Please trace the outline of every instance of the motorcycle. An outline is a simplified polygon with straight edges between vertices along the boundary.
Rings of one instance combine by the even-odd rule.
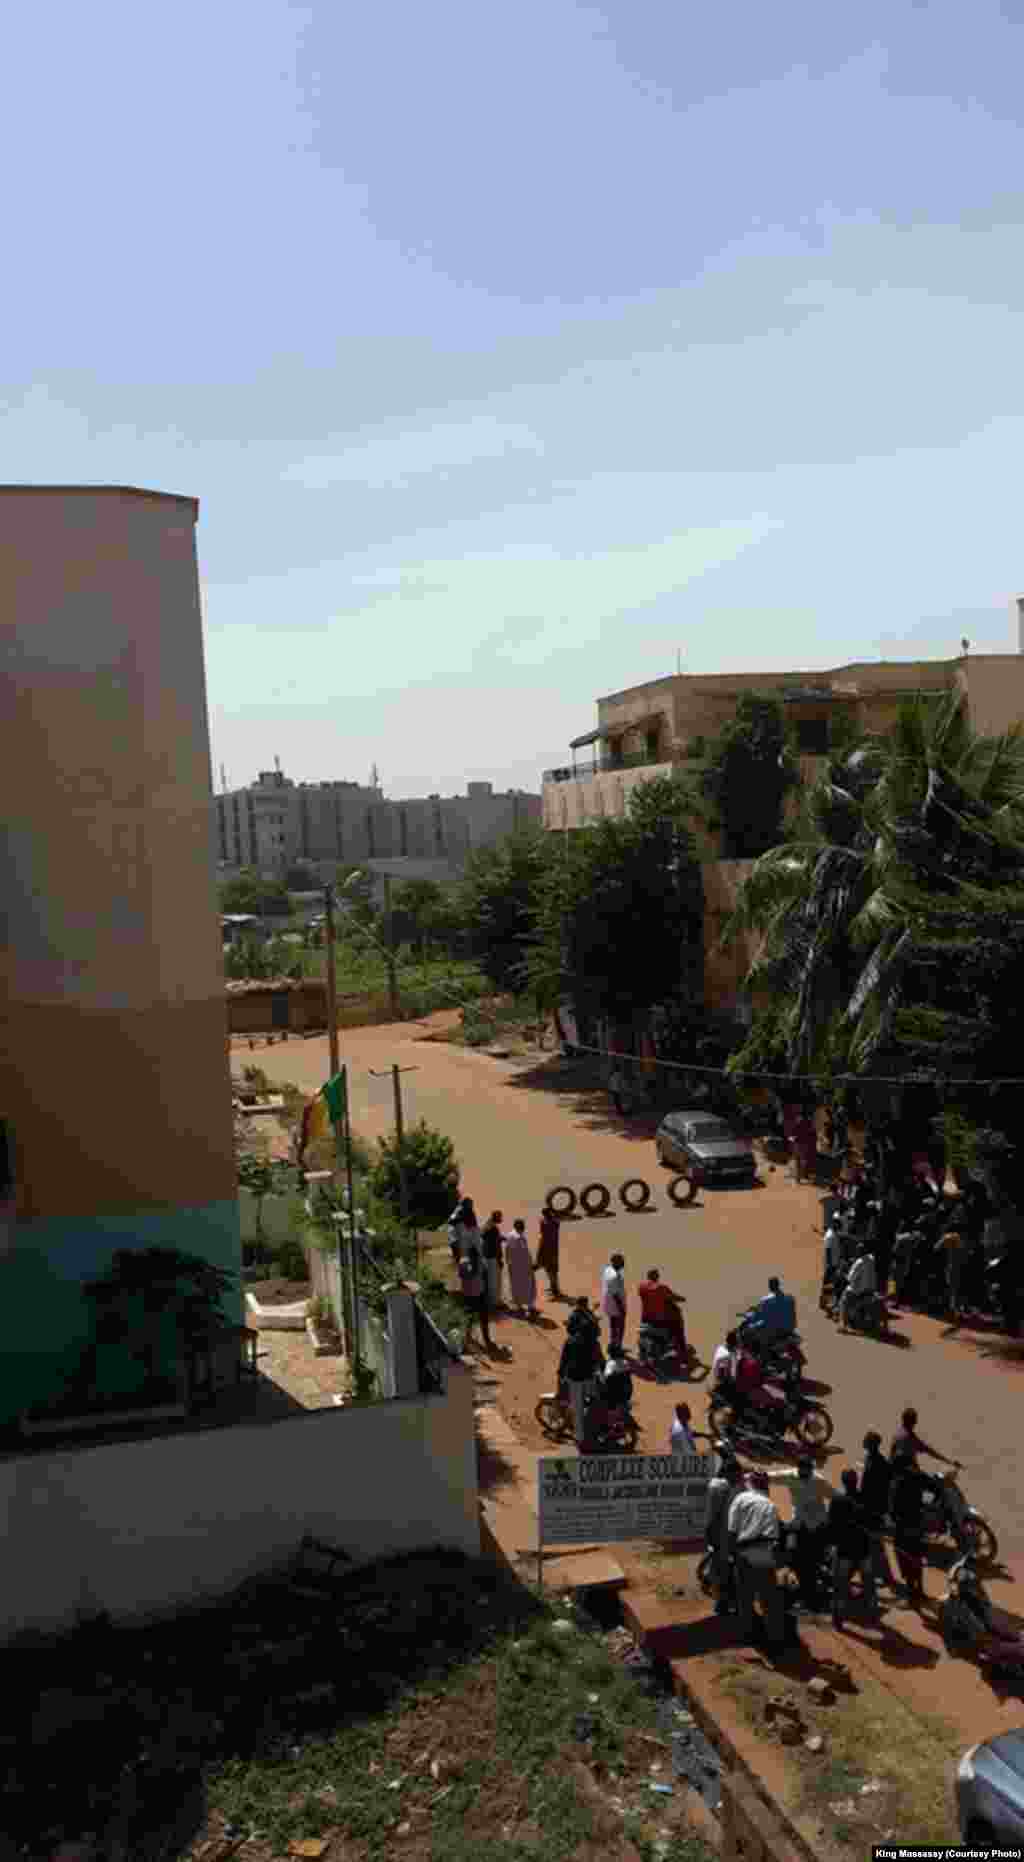
[[[640,1434],[639,1425],[628,1409],[605,1409],[600,1421],[588,1422],[588,1432],[594,1452],[635,1452]],[[558,1390],[541,1396],[534,1410],[535,1420],[549,1440],[562,1441],[575,1439],[575,1422],[572,1403],[567,1389],[562,1385]],[[586,1407],[588,1419],[597,1399],[592,1398]]]
[[[761,1361],[766,1371],[777,1376],[787,1376],[795,1370],[802,1372],[806,1366],[807,1360],[802,1348],[802,1338],[798,1331],[785,1334],[763,1333],[759,1327],[750,1325],[751,1313],[744,1313],[738,1318],[737,1327],[741,1343]]]
[[[922,1518],[924,1537],[932,1539],[950,1538],[962,1554],[972,1552],[980,1563],[994,1564],[998,1557],[998,1542],[996,1534],[984,1515],[968,1504],[958,1481],[959,1465],[956,1470],[947,1471],[937,1480],[924,1504]]]
[[[803,1445],[813,1450],[821,1450],[831,1440],[834,1428],[832,1418],[822,1405],[807,1398],[790,1384],[782,1398],[770,1405],[759,1405],[742,1396],[730,1380],[723,1379],[709,1399],[708,1426],[713,1436],[762,1441],[779,1446],[787,1434],[794,1433]]]

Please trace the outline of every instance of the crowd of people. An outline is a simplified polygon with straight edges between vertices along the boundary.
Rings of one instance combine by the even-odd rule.
[[[920,1152],[903,1178],[890,1178],[883,1188],[880,1163],[870,1156],[867,1165],[851,1161],[842,1177],[832,1183],[826,1205],[828,1216],[824,1239],[823,1302],[835,1303],[844,1326],[850,1321],[856,1304],[873,1295],[889,1300],[896,1309],[915,1307],[945,1315],[956,1325],[970,1312],[996,1319],[1012,1335],[1019,1329],[1022,1298],[1020,1237],[1006,1237],[1004,1216],[999,1216],[983,1183],[968,1179],[954,1197],[945,1192],[944,1167]]]

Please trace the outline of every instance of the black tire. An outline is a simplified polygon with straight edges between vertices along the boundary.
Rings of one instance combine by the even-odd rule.
[[[686,1207],[694,1201],[697,1191],[697,1182],[692,1176],[684,1175],[676,1175],[667,1186],[667,1193],[674,1206],[678,1208]]]
[[[803,1444],[812,1449],[824,1448],[832,1438],[834,1427],[831,1417],[822,1406],[817,1404],[808,1407],[801,1416],[797,1425],[796,1433]]]
[[[982,1516],[974,1517],[968,1516],[964,1522],[963,1535],[965,1547],[973,1552],[979,1563],[994,1565],[998,1559],[998,1540],[989,1523]]]
[[[619,1197],[622,1204],[627,1210],[634,1211],[644,1210],[648,1205],[651,1197],[651,1188],[643,1179],[630,1179],[623,1183],[619,1191]],[[633,1190],[639,1192],[637,1196],[632,1195]]]
[[[579,1197],[580,1205],[587,1215],[596,1216],[607,1212],[611,1199],[611,1191],[601,1183],[591,1183],[583,1188]]]
[[[577,1196],[575,1191],[567,1186],[557,1186],[547,1193],[545,1205],[552,1213],[561,1218],[571,1216],[575,1211],[577,1204]],[[555,1198],[562,1198],[567,1199],[562,1207],[556,1206]]]

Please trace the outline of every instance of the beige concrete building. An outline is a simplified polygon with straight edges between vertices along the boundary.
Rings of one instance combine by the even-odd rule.
[[[114,1248],[174,1245],[233,1271],[241,1265],[227,1061],[220,930],[210,858],[210,766],[196,547],[196,500],[127,488],[0,487],[0,624],[5,672],[2,736],[7,769],[3,883],[6,922],[2,982],[7,1011],[0,1063],[0,1110],[12,1163],[15,1220],[0,1271],[0,1427],[33,1403],[52,1401],[90,1333],[82,1282],[107,1270]],[[111,1387],[134,1369],[111,1345],[99,1373]]]
[[[827,746],[829,721],[841,714],[863,731],[881,732],[891,727],[903,699],[922,693],[939,693],[957,686],[966,692],[975,729],[985,732],[1001,731],[1024,716],[1024,656],[1010,653],[942,661],[862,662],[829,670],[738,674],[674,675],[598,699],[598,725],[571,741],[567,764],[545,772],[542,792],[543,824],[550,830],[581,828],[606,815],[622,817],[634,784],[679,768],[699,769],[705,747],[733,715],[738,697],[746,690],[779,697],[791,722],[809,774]]]
[[[520,791],[495,792],[490,782],[469,782],[465,796],[386,800],[379,787],[364,787],[352,782],[295,783],[277,770],[261,773],[255,785],[213,797],[217,860],[228,869],[252,866],[269,875],[278,874],[299,860],[333,872],[339,864],[359,864],[398,876],[449,878],[462,870],[467,854],[541,818],[541,796]]]

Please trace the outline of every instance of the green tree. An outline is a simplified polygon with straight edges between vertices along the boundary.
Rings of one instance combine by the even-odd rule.
[[[692,804],[684,784],[672,777],[655,777],[633,788],[626,819],[600,822],[569,842],[550,865],[537,894],[536,931],[527,971],[536,993],[551,1002],[566,995],[585,1019],[607,1017],[617,1022],[643,1022],[653,1006],[681,997],[695,1003],[701,1001],[703,973],[703,890],[690,827]]]
[[[764,1003],[748,1042],[732,1063],[742,1071],[762,1042],[762,1018],[770,1014],[794,1071],[846,1071],[860,1076],[913,1077],[974,1106],[986,1125],[1014,1115],[1008,1092],[969,1091],[971,1078],[1015,1074],[1024,1030],[1024,730],[987,738],[972,732],[965,700],[956,691],[937,701],[925,697],[906,702],[888,739],[868,741],[829,764],[809,793],[793,838],[759,859],[722,937],[753,928],[765,941],[748,979]]]
[[[540,829],[526,828],[493,845],[472,852],[457,897],[457,913],[467,935],[472,953],[491,982],[499,989],[521,990],[524,980],[528,944],[535,932],[540,888],[555,856],[551,838]]]
[[[288,888],[282,881],[262,878],[254,869],[246,869],[220,886],[220,908],[223,913],[249,913],[259,916],[288,916],[292,910]]]
[[[414,1226],[433,1229],[446,1220],[458,1198],[460,1169],[451,1140],[421,1120],[405,1132],[400,1155],[396,1134],[379,1140],[370,1176],[371,1189],[397,1215],[401,1207],[401,1174],[404,1166],[408,1203],[409,1220]]]
[[[782,706],[776,698],[745,691],[738,699],[734,716],[708,747],[709,762],[699,778],[699,791],[721,829],[724,858],[754,858],[776,845],[781,835],[785,797],[799,780],[798,766],[788,739]]]
[[[450,888],[446,889],[436,882],[428,879],[414,879],[397,883],[393,889],[392,901],[395,943],[424,946],[430,941],[450,949],[458,933],[457,915]]]

